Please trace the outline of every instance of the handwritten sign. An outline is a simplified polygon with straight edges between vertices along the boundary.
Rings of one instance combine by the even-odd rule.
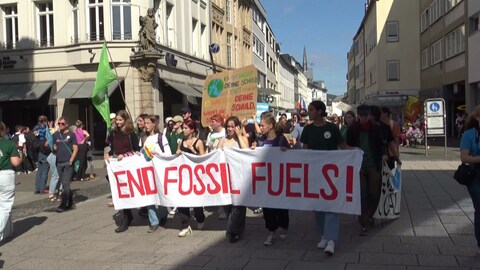
[[[226,118],[233,115],[239,117],[240,119],[249,118],[256,113],[256,107],[258,91],[257,90],[257,70],[253,64],[252,65],[238,69],[225,71],[220,73],[213,74],[207,77],[204,84],[204,89],[202,99],[201,121],[203,126],[206,127],[210,124],[210,117],[214,115],[219,114]]]

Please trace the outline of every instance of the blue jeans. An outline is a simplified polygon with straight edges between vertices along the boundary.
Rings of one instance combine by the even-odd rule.
[[[476,176],[474,180],[471,185],[467,186],[469,192],[473,203],[474,209],[474,224],[475,236],[477,241],[477,245],[480,249],[480,170],[476,170]]]
[[[148,214],[149,219],[151,226],[159,225],[159,219],[166,219],[168,215],[168,211],[166,207],[162,206],[149,205],[151,206],[147,206]]]
[[[48,163],[50,166],[51,174],[51,178],[49,188],[49,194],[55,194],[55,191],[57,188],[59,178],[58,173],[56,166],[56,155],[53,153],[51,153],[47,158]]]
[[[10,236],[13,234],[13,225],[11,216],[11,212],[14,201],[15,189],[15,172],[12,170],[1,170],[0,173],[0,240],[1,240]]]
[[[70,184],[73,177],[73,167],[68,161],[64,162],[57,162],[57,168],[59,176],[59,180],[60,180],[63,187],[62,200],[60,205],[59,208],[66,209],[70,209],[73,205],[73,194],[71,191]]]
[[[325,212],[314,212],[315,214],[316,226],[318,233],[328,240],[332,240],[336,242],[338,241],[339,235],[339,216],[337,213]]]
[[[42,153],[39,152],[38,157],[38,170],[36,175],[35,186],[35,191],[40,192],[44,190],[46,186],[48,175],[49,168],[50,166],[47,160],[47,156]]]

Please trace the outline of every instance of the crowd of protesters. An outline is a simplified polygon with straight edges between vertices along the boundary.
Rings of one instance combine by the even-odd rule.
[[[390,109],[373,106],[362,105],[357,108],[358,115],[352,111],[346,112],[342,118],[336,115],[327,116],[325,104],[320,101],[314,101],[308,106],[308,110],[303,110],[288,119],[286,113],[276,117],[270,112],[263,112],[258,123],[255,115],[250,119],[240,119],[234,116],[225,119],[220,114],[209,117],[210,131],[202,135],[199,131],[201,124],[192,118],[192,111],[188,108],[181,109],[182,114],[166,118],[163,131],[159,131],[160,119],[156,115],[140,115],[133,120],[126,111],[120,111],[112,117],[113,128],[107,139],[111,148],[105,156],[107,160],[112,157],[119,159],[136,154],[145,156],[154,155],[168,155],[186,153],[201,155],[214,151],[221,151],[226,148],[234,148],[279,147],[283,151],[291,151],[295,149],[329,150],[350,149],[361,149],[364,153],[361,171],[361,215],[359,219],[360,226],[359,231],[360,235],[367,235],[369,230],[375,225],[373,216],[379,202],[381,189],[381,172],[384,161],[390,166],[401,165],[399,157],[399,125],[391,120]],[[263,214],[267,235],[264,246],[272,246],[278,238],[283,239],[287,238],[289,226],[289,209],[258,208],[253,211],[257,214]],[[327,212],[315,212],[316,227],[321,238],[317,246],[328,254],[333,255],[340,233],[339,214]],[[218,219],[227,219],[226,231],[227,237],[232,244],[238,241],[243,237],[246,217],[246,206],[227,205],[217,207]],[[149,206],[138,211],[139,216],[148,216],[150,225],[147,232],[152,233],[167,222],[168,210],[162,206]],[[178,215],[180,222],[178,237],[184,237],[193,233],[190,208],[180,207],[176,209],[171,209],[170,214]],[[131,208],[120,211],[121,220],[116,232],[125,232],[134,219]],[[208,227],[204,207],[193,207],[196,229],[201,230]]]

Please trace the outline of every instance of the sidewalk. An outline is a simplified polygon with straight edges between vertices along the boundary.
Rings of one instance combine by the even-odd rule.
[[[113,232],[116,227],[112,218],[115,212],[112,208],[107,208],[106,203],[109,199],[104,195],[78,203],[77,209],[60,214],[48,211],[15,220],[15,237],[9,242],[1,246],[0,266],[6,269],[349,269],[480,269],[480,263],[473,233],[473,206],[466,190],[452,179],[453,172],[458,165],[459,161],[423,160],[405,160],[403,167],[403,178],[401,218],[395,221],[377,222],[375,228],[365,237],[358,236],[359,226],[354,217],[344,215],[341,219],[341,237],[333,257],[329,257],[316,248],[319,238],[314,229],[313,215],[309,212],[290,211],[290,230],[287,240],[276,239],[272,247],[264,247],[263,242],[267,236],[262,216],[249,212],[244,238],[237,243],[231,244],[226,240],[224,230],[226,221],[218,220],[216,212],[208,208],[205,231],[196,231],[196,223],[192,221],[193,234],[184,238],[177,238],[179,218],[170,217],[165,227],[152,234],[146,233],[148,220],[134,214],[135,219],[130,229],[120,235]]]

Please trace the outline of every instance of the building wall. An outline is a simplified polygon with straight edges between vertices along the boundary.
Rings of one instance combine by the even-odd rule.
[[[227,22],[227,10],[226,0],[212,0],[211,19],[212,23],[211,28],[212,29],[211,42],[216,43],[220,45],[220,52],[214,55],[214,60],[217,65],[226,68],[238,68],[252,64],[251,54],[252,24],[252,14],[251,10],[252,2],[251,0],[230,0],[229,10],[231,19]],[[228,47],[231,48],[231,62],[228,66]],[[227,35],[231,34],[230,44],[227,43]]]
[[[480,1],[468,0],[468,9],[469,27],[466,28],[467,33],[469,33],[468,38],[468,84],[468,90],[466,94],[466,100],[467,110],[470,111],[477,105],[480,104],[480,72],[478,72],[480,69],[480,53],[478,53],[478,49],[480,45],[480,31],[474,29],[475,22],[475,18],[479,18],[480,14]]]
[[[278,103],[278,107],[281,107],[285,109],[291,109],[295,108],[294,91],[294,83],[295,79],[294,70],[292,66],[285,61],[281,60],[279,61],[278,70],[279,77],[278,84],[278,91],[282,94],[277,97]]]
[[[17,62],[12,68],[0,68],[0,83],[36,82],[49,81],[53,82],[51,97],[69,81],[76,80],[95,80],[103,41],[107,41],[109,51],[119,77],[125,79],[122,88],[125,93],[126,103],[132,115],[153,111],[163,118],[163,95],[166,94],[159,83],[159,79],[170,79],[195,85],[201,86],[209,71],[208,46],[210,42],[210,0],[189,1],[157,0],[153,1],[133,0],[125,8],[130,10],[131,15],[128,19],[127,12],[119,20],[125,29],[132,28],[128,36],[126,31],[120,36],[113,35],[115,10],[111,1],[103,1],[103,18],[104,36],[100,38],[90,32],[87,1],[78,1],[78,26],[75,30],[73,19],[74,10],[70,1],[53,0],[53,26],[54,40],[43,47],[39,47],[37,4],[46,2],[28,1],[17,1],[18,33],[19,39],[15,48],[2,51],[2,56]],[[145,16],[149,7],[156,8],[155,20],[158,25],[156,29],[157,46],[161,51],[173,54],[178,62],[176,66],[167,65],[164,58],[158,62],[158,70],[151,87],[150,97],[155,97],[148,102],[140,100],[143,93],[139,91],[140,72],[130,65],[130,57],[137,46],[138,34],[140,27],[138,20],[139,16]],[[94,111],[91,101],[87,99],[79,103],[75,100],[51,98],[49,102],[55,112],[53,117],[64,115],[73,120],[85,117],[84,113]],[[8,0],[0,0],[0,45],[5,44],[5,6],[16,2]],[[166,104],[169,112],[179,113],[180,107],[188,104],[185,98],[177,104]],[[198,30],[202,24],[206,26],[202,35],[194,30],[193,19],[197,21]],[[111,104],[112,108],[126,107],[122,101],[117,104]],[[171,94],[182,95],[170,87]],[[99,26],[99,20],[94,23]]]

